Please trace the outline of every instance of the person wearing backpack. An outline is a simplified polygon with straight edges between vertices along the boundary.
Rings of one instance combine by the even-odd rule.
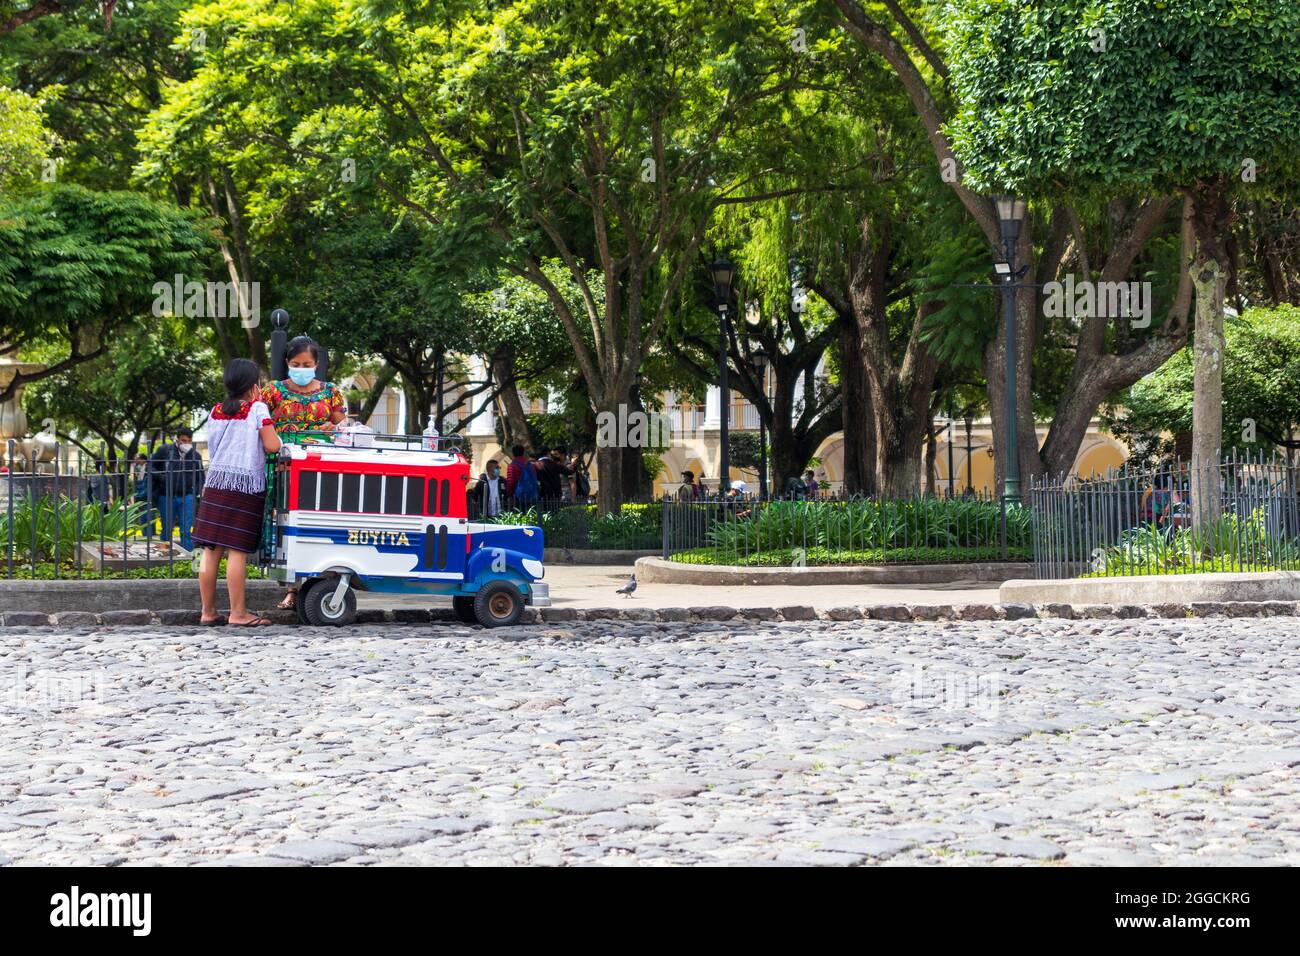
[[[507,469],[507,496],[513,499],[515,506],[520,509],[526,509],[535,505],[539,495],[539,486],[535,463],[526,455],[524,446],[517,444],[512,447],[512,458]]]

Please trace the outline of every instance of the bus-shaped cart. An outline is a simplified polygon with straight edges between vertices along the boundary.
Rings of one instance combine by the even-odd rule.
[[[269,578],[299,589],[295,605],[300,622],[315,625],[346,625],[356,620],[356,591],[450,597],[458,619],[491,627],[517,623],[526,605],[549,606],[548,586],[544,582],[542,528],[470,522],[466,511],[470,466],[454,438],[430,439],[418,436],[299,433],[288,436],[269,471],[268,511],[262,541],[263,564]]]

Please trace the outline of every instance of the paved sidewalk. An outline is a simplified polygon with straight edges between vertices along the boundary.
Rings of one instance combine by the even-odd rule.
[[[994,604],[998,602],[998,587],[972,582],[961,582],[923,587],[911,585],[883,586],[849,585],[813,586],[748,586],[728,587],[672,584],[640,584],[634,596],[627,598],[615,593],[633,571],[627,566],[580,566],[548,565],[544,581],[549,584],[552,603],[554,607],[595,608],[626,605],[650,608],[727,606],[734,607],[776,607],[803,605],[821,609],[853,605],[916,604]],[[360,607],[427,607],[451,603],[448,599],[400,598],[383,595],[361,595]]]

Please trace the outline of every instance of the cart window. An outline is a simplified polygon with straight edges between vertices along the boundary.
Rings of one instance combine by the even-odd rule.
[[[436,479],[431,479],[428,483],[429,498],[428,507],[428,514],[433,515],[438,514],[438,487]]]
[[[404,497],[404,478],[400,476],[387,476],[385,483],[383,512],[387,514],[402,514]]]
[[[342,501],[339,510],[346,512],[356,512],[360,510],[361,476],[356,474],[343,474],[341,478]]]
[[[407,476],[406,483],[406,514],[417,515],[424,514],[424,480],[413,476]]]
[[[432,525],[426,525],[423,544],[423,558],[421,568],[430,570],[434,568],[437,560],[439,541]]]
[[[363,479],[362,511],[369,513],[377,513],[381,511],[381,496],[383,475],[365,475]]]
[[[314,471],[301,471],[299,475],[298,489],[297,508],[301,510],[317,510],[317,498],[319,473]]]
[[[326,511],[338,511],[338,498],[339,474],[334,472],[320,472],[320,489],[319,510]]]
[[[450,508],[450,483],[448,479],[441,480],[441,515],[448,515]]]

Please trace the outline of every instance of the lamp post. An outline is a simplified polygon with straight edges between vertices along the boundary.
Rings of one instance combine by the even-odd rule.
[[[769,498],[768,463],[766,444],[766,422],[759,408],[760,428],[760,470],[759,474],[760,492],[760,498],[765,501]],[[760,346],[752,355],[755,367],[759,380],[760,389],[765,401],[767,397],[766,378],[766,370],[769,357],[767,351]]]
[[[948,496],[950,500],[954,497],[955,485],[953,444],[955,437],[955,424],[953,406],[950,398],[947,405],[947,454]]]
[[[1019,504],[1021,498],[1017,424],[1017,336],[1015,303],[1016,273],[1015,261],[1016,247],[1027,204],[1011,195],[1003,195],[995,199],[1003,247],[1004,260],[995,264],[995,271],[1003,279],[1002,292],[1006,336],[1005,349],[1005,373],[1006,435],[1007,445],[1003,496],[1010,504]]]
[[[719,259],[711,264],[710,268],[715,290],[715,298],[719,314],[719,350],[720,432],[719,494],[724,497],[729,488],[729,415],[730,411],[727,350],[728,338],[728,305],[736,267],[727,259]]]
[[[966,459],[967,483],[969,491],[973,494],[972,447],[972,416],[969,410],[964,414],[964,422],[966,441]]]

